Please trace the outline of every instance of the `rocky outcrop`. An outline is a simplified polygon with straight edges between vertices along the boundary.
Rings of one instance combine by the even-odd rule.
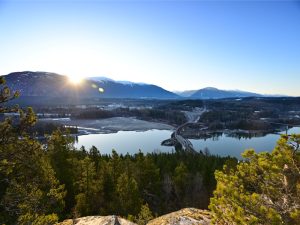
[[[119,217],[115,216],[86,216],[88,217],[83,217],[76,219],[72,219],[66,220],[62,222],[57,224],[58,225],[135,225],[135,224],[129,221]]]
[[[181,210],[167,214],[157,218],[150,221],[147,225],[209,225],[211,220],[211,215],[209,211],[192,208],[186,208]]]
[[[186,208],[181,210],[167,214],[157,218],[150,221],[147,225],[209,225],[211,220],[211,215],[209,211],[192,208]],[[59,225],[136,225],[136,224],[122,218],[115,216],[87,216],[89,217],[84,217],[76,219],[64,220],[66,221],[56,224]]]

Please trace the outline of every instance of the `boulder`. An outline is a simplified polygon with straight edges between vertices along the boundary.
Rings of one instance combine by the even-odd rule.
[[[181,210],[167,214],[157,218],[150,221],[147,225],[209,225],[211,220],[211,215],[209,211],[192,208],[186,208]]]
[[[192,208],[186,208],[178,211],[167,214],[154,219],[149,221],[147,225],[209,225],[211,220],[211,214],[209,211]],[[124,219],[117,216],[86,216],[88,217],[83,217],[76,219],[69,219],[55,225],[137,225],[134,223]]]
[[[69,219],[57,224],[58,225],[137,225],[135,224],[122,218],[115,216],[86,216],[88,217],[83,217],[75,219]]]

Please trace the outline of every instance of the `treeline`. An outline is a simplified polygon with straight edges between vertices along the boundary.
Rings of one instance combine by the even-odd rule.
[[[219,112],[223,112],[224,114],[228,114],[229,119],[234,118],[236,114],[238,119],[244,119],[240,117],[248,116],[248,118],[254,119],[265,118],[274,119],[276,120],[280,118],[291,118],[296,115],[299,115],[300,109],[300,98],[285,97],[279,98],[273,97],[267,98],[245,98],[237,100],[235,99],[228,99],[206,100],[205,103],[206,107],[211,111]]]
[[[200,108],[204,107],[204,101],[202,100],[178,100],[180,101],[175,101],[158,106],[159,109],[167,110],[171,109],[174,110],[178,110],[191,111],[195,108],[197,107]]]
[[[248,110],[242,111],[232,111],[220,110],[216,110],[214,111],[210,111],[203,113],[199,122],[206,123],[210,131],[211,130],[219,130],[228,129],[232,130],[236,129],[249,130],[255,130],[272,131],[275,129],[281,127],[278,125],[267,123],[259,119],[261,118],[256,115],[252,115],[254,113]],[[267,112],[263,114],[267,114],[270,115]]]
[[[133,215],[137,216],[143,204],[147,204],[152,212],[156,215],[159,215],[185,207],[207,208],[209,203],[209,199],[215,187],[214,172],[217,169],[221,169],[223,165],[228,158],[222,158],[215,156],[205,156],[201,154],[190,154],[183,152],[171,153],[149,154],[145,155],[141,152],[134,155],[119,155],[114,150],[111,155],[101,155],[96,147],[92,147],[88,152],[82,147],[80,151],[76,151],[66,148],[56,148],[49,152],[49,156],[56,174],[60,174],[57,179],[66,186],[67,193],[65,215],[82,216],[98,214],[103,215],[115,214],[125,216]],[[59,142],[64,141],[58,132],[52,136],[52,141]]]
[[[273,111],[266,110],[258,111],[242,110],[235,109],[237,110],[215,110],[204,112],[198,122],[204,123],[208,126],[209,130],[217,130],[228,129],[232,130],[237,129],[250,130],[269,131],[271,132],[282,127],[281,123],[283,124],[296,125],[300,124],[300,118],[292,117],[288,115],[284,116],[279,116],[279,114]]]
[[[57,123],[53,122],[49,122],[39,121],[34,125],[36,126],[31,127],[28,129],[28,133],[31,135],[39,136],[51,135],[54,131],[59,130],[60,130],[63,132],[68,132],[72,134],[77,134],[78,132],[78,128],[76,127],[70,127],[66,128],[64,125]]]

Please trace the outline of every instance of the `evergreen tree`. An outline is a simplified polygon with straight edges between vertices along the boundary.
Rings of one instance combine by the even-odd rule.
[[[120,203],[119,208],[119,213],[122,215],[129,215],[127,214],[137,215],[141,206],[141,201],[138,190],[138,185],[136,181],[133,177],[131,177],[126,173],[122,173],[118,179],[116,189],[117,196]]]
[[[84,159],[79,161],[76,165],[78,169],[76,175],[76,181],[74,186],[78,189],[77,191],[78,193],[75,198],[76,198],[76,205],[75,207],[76,211],[76,215],[81,216],[91,215],[98,214],[100,210],[101,206],[103,202],[103,184],[100,179],[96,176],[96,172],[94,163],[88,156]]]
[[[67,191],[65,199],[66,206],[64,212],[64,213],[68,218],[72,215],[67,215],[73,208],[75,204],[74,181],[74,169],[77,167],[73,161],[75,160],[73,151],[74,149],[73,144],[73,140],[68,134],[64,135],[60,130],[56,130],[58,131],[53,132],[49,138],[47,142],[46,150],[52,166],[55,172],[56,176],[60,183],[64,184]]]
[[[248,150],[243,153],[243,157],[245,157],[245,161],[239,163],[235,169],[229,169],[225,166],[223,171],[218,171],[215,173],[217,182],[217,187],[214,196],[211,200],[210,208],[214,214],[214,222],[220,224],[289,224],[291,225],[300,224],[300,154],[299,150],[300,142],[300,135],[294,135],[290,136],[282,136],[274,150],[270,153],[266,152],[256,153],[252,150]]]
[[[136,220],[137,224],[140,225],[145,225],[151,220],[154,218],[150,209],[149,208],[148,204],[145,204],[141,206],[141,209]]]
[[[120,206],[117,198],[115,190],[116,190],[116,183],[114,183],[113,179],[113,175],[112,168],[109,163],[103,160],[101,162],[99,170],[97,174],[98,180],[98,184],[102,187],[102,191],[97,195],[101,198],[102,202],[100,201],[97,203],[100,204],[99,210],[100,214],[105,215],[112,214],[116,214]]]
[[[183,195],[184,193],[185,188],[186,184],[188,181],[188,170],[186,166],[182,161],[175,169],[174,179],[173,177],[173,179],[178,191],[179,195]]]
[[[95,165],[96,172],[97,172],[99,168],[100,158],[100,151],[94,146],[92,146],[89,153],[90,153],[90,157],[94,163]]]
[[[36,118],[31,108],[24,112],[16,107],[11,110],[20,114],[19,120],[9,118],[0,123],[0,216],[0,222],[8,224],[52,224],[58,221],[58,216],[64,206],[63,200],[65,193],[64,186],[59,184],[58,180],[55,178],[55,174],[45,153],[40,143],[26,133],[26,130],[30,128],[36,122]],[[0,112],[7,112],[11,109],[2,104],[18,96],[18,93],[12,93],[5,83],[2,77],[0,77]]]

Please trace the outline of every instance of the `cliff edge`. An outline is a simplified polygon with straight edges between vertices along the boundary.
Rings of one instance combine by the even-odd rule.
[[[209,211],[192,208],[186,208],[178,211],[167,214],[154,219],[148,222],[147,225],[209,225],[211,220],[211,215]],[[83,217],[75,219],[69,219],[55,225],[137,225],[134,223],[117,216],[86,216],[88,217]]]

